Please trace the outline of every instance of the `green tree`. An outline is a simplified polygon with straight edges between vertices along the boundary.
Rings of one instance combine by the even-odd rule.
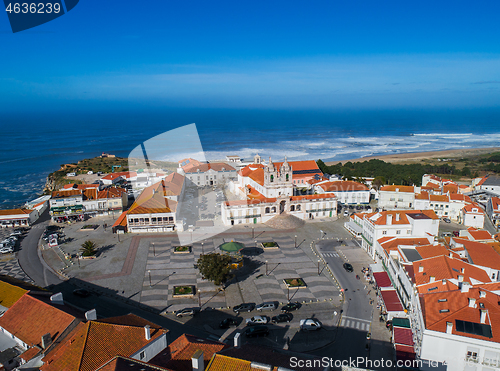
[[[231,269],[230,265],[232,261],[231,256],[215,253],[209,253],[211,254],[201,255],[197,262],[198,268],[203,278],[212,281],[216,285],[220,286],[224,284],[229,278],[229,273]]]
[[[95,256],[97,253],[97,245],[94,241],[86,240],[81,246],[80,251],[82,252],[82,256]]]

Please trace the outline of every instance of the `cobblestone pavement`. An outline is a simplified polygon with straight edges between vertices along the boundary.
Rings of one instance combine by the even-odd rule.
[[[17,259],[13,257],[9,259],[4,258],[0,262],[0,275],[6,275],[23,281],[28,282],[33,284],[34,283],[25,273],[20,266]]]

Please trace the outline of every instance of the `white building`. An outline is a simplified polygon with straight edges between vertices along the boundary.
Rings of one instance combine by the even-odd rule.
[[[237,178],[237,170],[232,166],[226,163],[221,162],[207,163],[203,163],[194,159],[189,158],[179,161],[179,165],[177,172],[185,177],[196,185],[201,187],[206,186],[224,185],[231,179]]]
[[[165,179],[155,184],[144,189],[140,195],[126,213],[123,218],[121,216],[115,225],[125,225],[129,233],[149,233],[162,232],[183,231],[184,227],[183,221],[178,218],[180,210],[178,200],[182,199],[185,187],[185,178],[181,175],[176,173],[172,173]]]
[[[284,162],[276,165],[270,160],[266,166],[262,164],[259,157],[256,162],[241,169],[238,174],[238,180],[229,184],[230,191],[241,199],[222,203],[221,210],[222,221],[226,225],[264,223],[277,215],[286,214],[305,220],[324,217],[329,218],[337,218],[337,197],[331,193],[316,195],[302,195],[294,196],[294,176],[293,165],[298,162],[287,163],[286,157]]]
[[[316,193],[323,194],[334,193],[341,204],[348,205],[352,205],[369,204],[370,200],[370,189],[364,184],[352,181],[325,181],[314,184],[313,188]]]
[[[399,209],[415,209],[415,194],[420,192],[419,187],[412,186],[394,185],[387,186],[383,186],[379,191],[378,207],[386,210]]]
[[[493,224],[497,229],[500,228],[500,198],[498,197],[491,197],[488,201],[486,209],[486,211],[489,217]]]
[[[466,205],[461,211],[461,216],[462,224],[468,227],[472,227],[480,229],[484,228],[484,220],[485,216],[483,211],[479,205],[475,203],[471,203]]]
[[[8,209],[6,210],[0,210],[0,228],[15,227],[28,227],[32,225],[39,217],[39,213],[37,209]]]
[[[495,175],[488,175],[484,177],[483,177],[479,183],[477,185],[475,189],[478,190],[483,190],[488,191],[497,195],[500,196],[500,177]]]
[[[383,256],[383,252],[377,243],[380,238],[393,236],[400,237],[425,237],[429,235],[437,236],[439,227],[439,217],[431,210],[396,210],[391,211],[384,211],[375,213],[361,214],[356,214],[362,216],[361,222],[363,230],[362,235],[362,246],[372,259],[380,262]]]

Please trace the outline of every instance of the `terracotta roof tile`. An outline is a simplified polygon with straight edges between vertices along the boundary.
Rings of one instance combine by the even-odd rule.
[[[316,185],[322,188],[326,192],[335,192],[356,191],[368,191],[369,189],[368,187],[361,183],[356,182],[352,181],[331,181],[323,183]]]
[[[101,367],[95,371],[172,371],[166,368],[156,366],[133,359],[128,357],[116,356],[111,360]]]
[[[0,326],[4,328],[30,346],[37,344],[41,344],[41,337],[50,332],[53,341],[71,324],[77,319],[75,317],[53,306],[33,297],[26,293],[10,307],[0,319]]]
[[[0,281],[0,305],[9,308],[23,296],[23,295],[29,291],[20,287],[10,284],[6,282]]]
[[[226,344],[199,338],[188,334],[183,334],[175,340],[164,350],[148,362],[151,364],[169,368],[179,371],[192,371],[192,363],[191,359],[194,353],[198,350],[204,351],[203,352],[205,364],[209,364],[208,363],[214,354],[228,347]]]
[[[415,191],[415,187],[411,186],[397,185],[386,185],[388,186],[384,186],[379,190],[382,191],[393,192],[397,192],[414,193]]]
[[[86,371],[93,371],[118,355],[129,357],[140,349],[164,335],[166,331],[154,324],[135,315],[106,319],[110,322],[116,322],[120,321],[132,323],[136,325],[127,325],[111,323],[106,323],[105,320],[80,323],[65,340],[59,344],[43,358],[44,365],[39,370],[44,371],[58,371],[63,370]],[[146,341],[144,326],[148,324],[151,328],[151,339]],[[129,321],[124,317],[130,316]]]

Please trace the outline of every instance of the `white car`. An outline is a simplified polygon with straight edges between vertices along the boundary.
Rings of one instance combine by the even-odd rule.
[[[316,320],[311,318],[307,319],[300,320],[300,329],[304,331],[313,331],[318,330],[321,328],[321,324]]]
[[[8,253],[12,253],[14,251],[13,247],[4,247],[0,248],[0,253],[4,254]]]
[[[259,325],[266,324],[269,322],[269,318],[265,316],[254,316],[246,320],[246,325]]]
[[[349,216],[349,213],[346,209],[346,212],[345,210],[343,215],[345,216]]]

